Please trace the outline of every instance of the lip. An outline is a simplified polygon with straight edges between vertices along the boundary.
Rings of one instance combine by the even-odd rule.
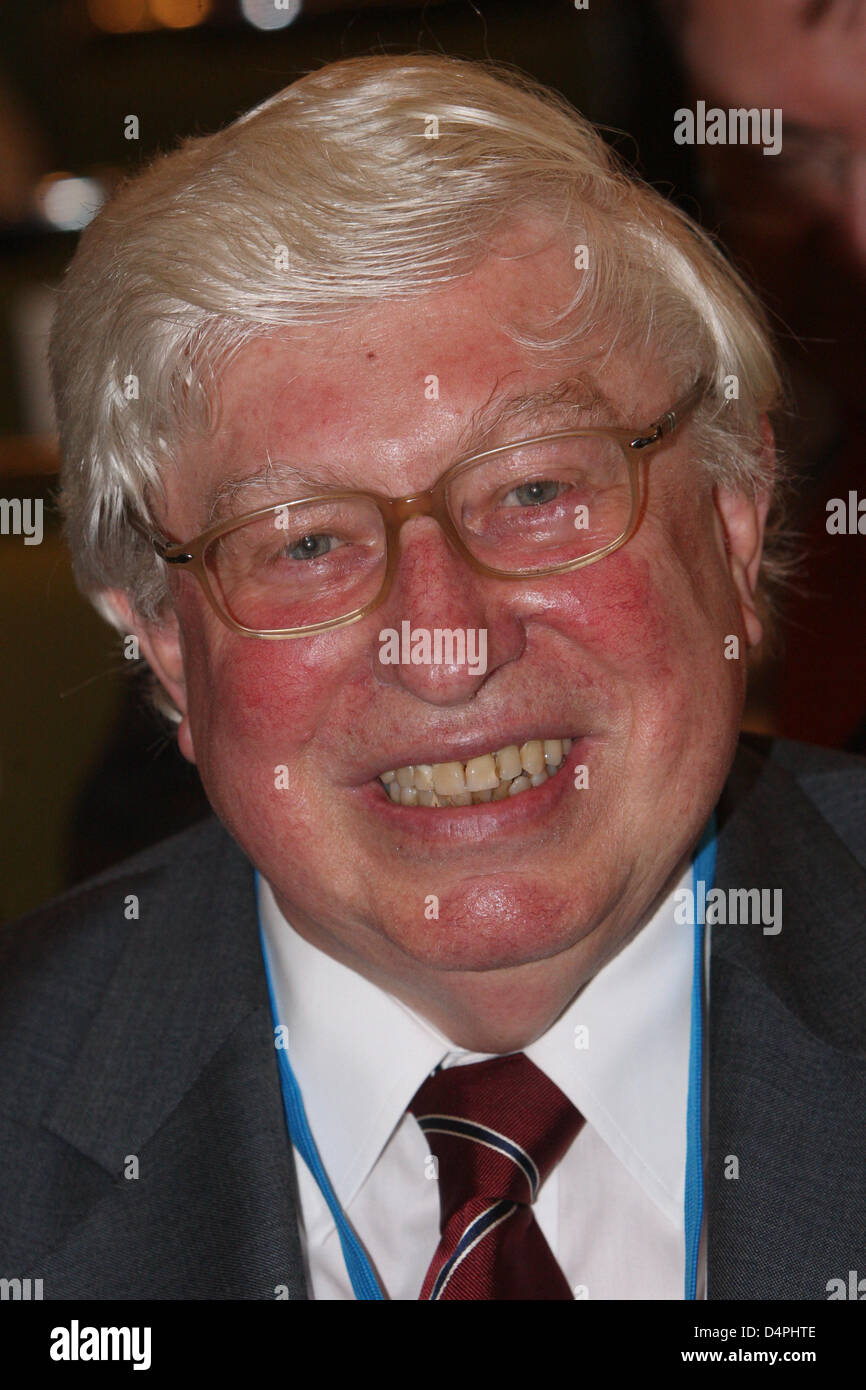
[[[504,734],[501,727],[494,732],[449,741],[427,740],[404,745],[387,755],[393,760],[386,763],[379,757],[374,765],[370,764],[352,780],[359,787],[376,780],[386,771],[412,765],[430,765],[451,762],[463,762],[514,745],[518,747],[529,741],[562,739],[568,736],[575,740],[580,736],[569,732],[567,719],[556,721],[533,721],[521,726],[511,726]],[[436,756],[431,758],[431,744],[436,741]]]
[[[357,790],[364,811],[375,816],[384,830],[393,830],[420,842],[443,842],[476,841],[522,831],[552,814],[573,787],[574,767],[587,761],[587,754],[591,740],[588,736],[574,736],[574,742],[557,774],[540,786],[502,800],[456,807],[405,807],[392,802],[381,784],[374,780]]]

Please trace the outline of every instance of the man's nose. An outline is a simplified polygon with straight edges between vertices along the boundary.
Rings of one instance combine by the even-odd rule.
[[[445,706],[462,704],[473,697],[492,671],[520,656],[526,643],[523,625],[507,604],[508,581],[497,581],[476,573],[465,558],[456,551],[434,519],[422,516],[409,519],[400,530],[397,568],[387,603],[377,610],[380,623],[373,660],[377,679],[386,684],[395,684],[430,704]]]

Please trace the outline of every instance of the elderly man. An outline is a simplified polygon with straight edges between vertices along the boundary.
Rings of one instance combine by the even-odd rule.
[[[379,57],[337,63],[301,80],[219,134],[189,141],[126,185],[83,236],[58,309],[52,352],[64,457],[63,502],[79,583],[123,635],[136,637],[186,758],[196,764],[216,817],[89,883],[7,933],[5,1083],[20,1088],[4,1105],[3,1273],[43,1278],[45,1298],[826,1299],[862,1258],[863,876],[856,860],[861,764],[806,748],[737,749],[748,650],[760,641],[762,542],[775,469],[768,413],[779,387],[759,310],[712,244],[677,211],[619,169],[596,133],[561,100],[510,73],[440,57]]]

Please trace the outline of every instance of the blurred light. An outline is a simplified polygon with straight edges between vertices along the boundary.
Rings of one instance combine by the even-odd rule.
[[[152,27],[148,17],[147,0],[88,0],[87,9],[90,20],[98,28],[104,31],[114,33],[124,33],[138,31]]]
[[[40,181],[36,191],[37,203],[42,216],[56,228],[65,231],[77,231],[86,227],[99,210],[105,200],[105,191],[102,185],[95,179],[59,173],[46,176]]]
[[[279,9],[275,0],[240,0],[241,12],[248,23],[261,30],[277,30],[288,26],[297,18],[302,8],[302,0],[281,0]]]
[[[202,22],[209,17],[212,7],[211,0],[149,0],[150,15],[158,22],[166,27],[179,29],[192,27]]]

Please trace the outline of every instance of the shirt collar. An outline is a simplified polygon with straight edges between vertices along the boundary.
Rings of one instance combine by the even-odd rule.
[[[636,937],[588,983],[549,1029],[523,1051],[558,1085],[669,1220],[682,1224],[686,1135],[692,947],[692,930],[674,922],[675,888]],[[430,1023],[392,995],[306,941],[283,917],[268,883],[261,881],[260,907],[279,1019],[288,1028],[288,1051],[322,1163],[343,1208],[348,1210],[423,1080],[438,1064],[455,1065],[483,1058],[459,1048]],[[676,888],[691,884],[690,866]]]
[[[302,1095],[307,1118],[326,1173],[344,1209],[348,1209],[425,1076],[436,1067],[452,1044],[430,1024],[392,995],[306,941],[285,920],[265,879],[260,879],[260,910],[280,1023],[286,1024],[288,1054]]]
[[[675,921],[676,891],[691,886],[691,865],[644,928],[584,988],[560,1017],[540,1038],[524,1049],[527,1056],[559,1086],[655,1204],[673,1223],[682,1224],[685,1181],[686,1134],[693,958],[693,928]]]

